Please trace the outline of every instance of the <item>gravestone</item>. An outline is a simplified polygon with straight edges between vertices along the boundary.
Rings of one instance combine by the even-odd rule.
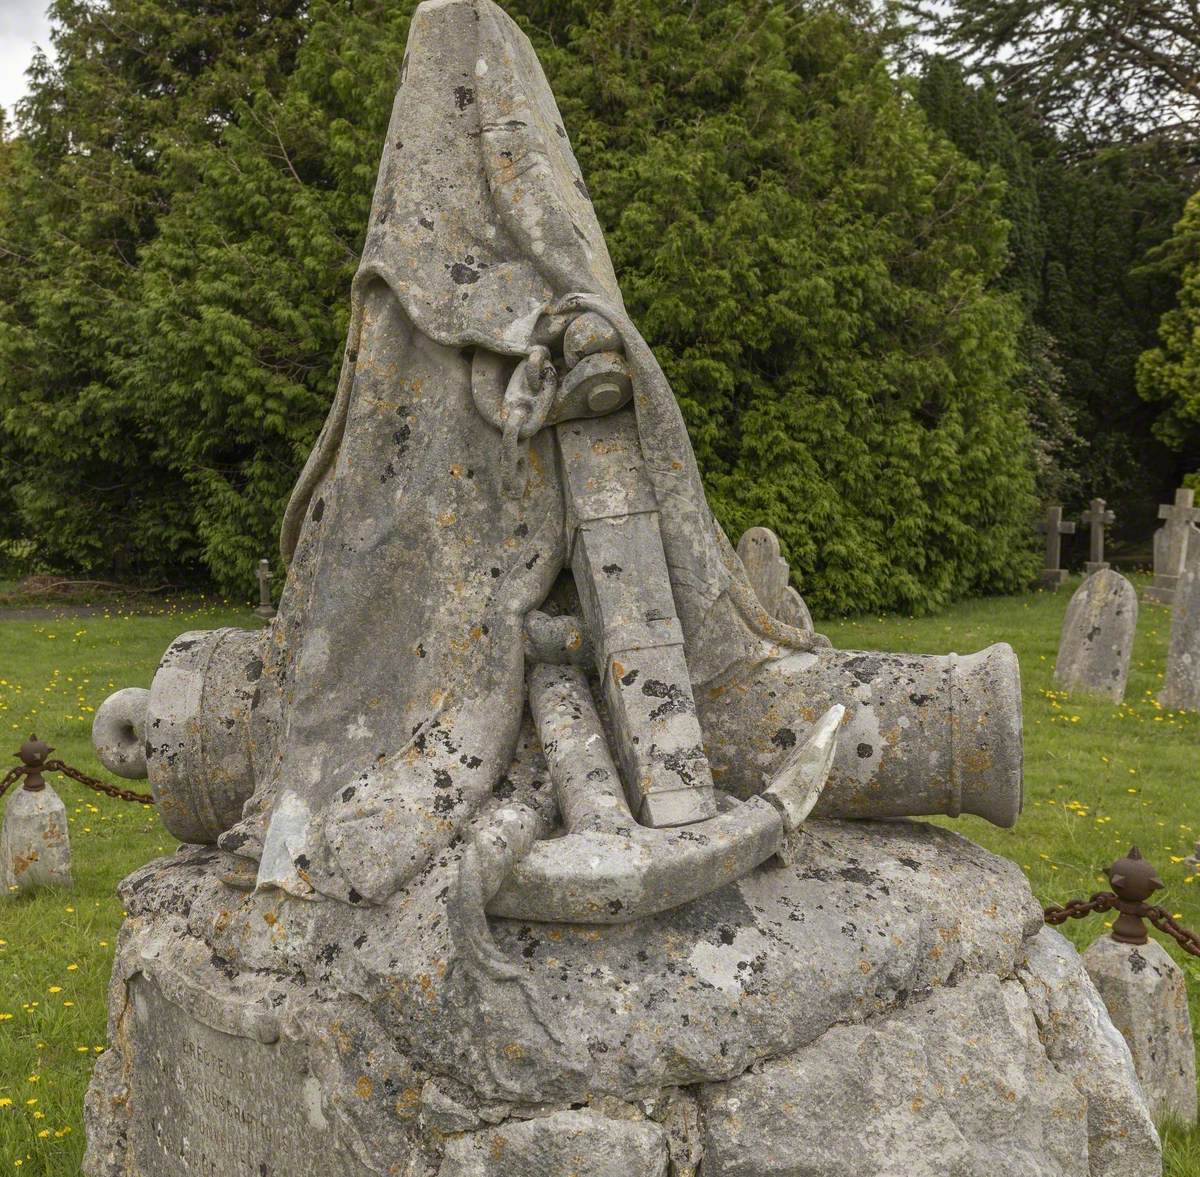
[[[1173,504],[1160,505],[1159,518],[1167,522],[1155,533],[1154,568],[1154,581],[1145,593],[1146,599],[1162,604],[1173,604],[1178,586],[1187,564],[1189,551],[1200,546],[1200,509],[1194,504],[1194,491],[1188,488],[1178,488]]]
[[[1051,505],[1047,507],[1045,520],[1038,524],[1038,530],[1046,535],[1045,556],[1045,565],[1041,575],[1042,587],[1054,590],[1059,589],[1069,574],[1061,566],[1061,540],[1063,535],[1074,535],[1077,525],[1072,521],[1063,521],[1063,508],[1059,505]]]
[[[312,1172],[440,1177],[698,1177],[768,1177],[803,1139],[811,1177],[864,1171],[1029,1177],[1154,1177],[1160,1150],[1127,1053],[1068,944],[1048,932],[1020,869],[941,827],[873,818],[973,812],[1010,826],[1021,807],[1021,706],[1016,656],[1004,645],[960,658],[849,651],[769,615],[710,510],[671,385],[627,312],[560,115],[529,41],[491,0],[432,0],[416,8],[352,303],[343,373],[330,415],[285,512],[281,541],[289,572],[271,628],[184,635],[170,647],[148,693],[114,703],[114,730],[145,730],[145,767],[165,824],[190,844],[130,876],[110,995],[109,1050],[98,1060],[86,1103],[88,1177]]]
[[[1158,698],[1161,704],[1171,710],[1200,710],[1200,544],[1190,544],[1187,565],[1175,591],[1164,687]]]
[[[1071,598],[1064,618],[1053,680],[1072,693],[1091,694],[1118,702],[1123,700],[1136,629],[1138,606],[1136,591],[1128,580],[1111,569],[1106,568],[1089,576]]]
[[[797,590],[790,585],[790,571],[787,561],[782,558],[779,539],[772,530],[762,527],[754,527],[743,533],[736,550],[758,599],[769,616],[802,631],[812,632],[814,628],[811,615],[805,602]]]
[[[1085,570],[1088,575],[1111,567],[1104,559],[1105,539],[1105,528],[1115,523],[1115,513],[1107,508],[1104,499],[1092,499],[1089,505],[1089,509],[1082,514],[1081,519],[1089,527],[1089,549],[1090,557],[1085,566]]]
[[[262,558],[259,562],[256,574],[260,593],[260,601],[255,610],[256,615],[268,621],[275,617],[276,611],[271,598],[270,583],[272,576],[268,560]]]

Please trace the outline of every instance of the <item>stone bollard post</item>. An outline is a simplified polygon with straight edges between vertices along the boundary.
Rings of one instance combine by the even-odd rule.
[[[1150,940],[1140,917],[1123,910],[1116,920],[1111,935],[1099,938],[1083,955],[1083,961],[1113,1021],[1128,1045],[1154,1120],[1172,1119],[1191,1125],[1197,1121],[1195,1049],[1183,971],[1157,942]],[[1133,847],[1128,857],[1115,863],[1108,872],[1115,893],[1128,904],[1141,904],[1162,885],[1151,865]]]
[[[31,736],[18,753],[24,767],[21,772],[25,779],[22,787],[9,797],[0,829],[0,881],[5,891],[27,891],[46,886],[71,887],[72,883],[68,826],[65,806],[55,791],[45,783],[41,770],[52,748]]]

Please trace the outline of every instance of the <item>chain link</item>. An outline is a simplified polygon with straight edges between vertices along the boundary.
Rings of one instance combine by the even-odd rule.
[[[1112,892],[1094,893],[1089,900],[1074,899],[1069,901],[1064,905],[1050,905],[1044,909],[1044,919],[1046,923],[1055,926],[1065,923],[1069,919],[1079,919],[1094,913],[1102,913],[1113,909],[1118,902],[1118,897]]]
[[[91,777],[59,760],[46,760],[43,766],[43,771],[58,772],[87,787],[115,799],[149,805],[156,804],[153,795],[139,793],[131,790],[123,789],[96,778]]]
[[[1164,909],[1160,907],[1148,907],[1144,915],[1157,929],[1173,937],[1185,951],[1192,955],[1200,956],[1200,937],[1176,922],[1174,918]]]
[[[0,778],[0,797],[1,799],[8,789],[25,775],[23,766],[16,766],[6,773],[3,778]]]

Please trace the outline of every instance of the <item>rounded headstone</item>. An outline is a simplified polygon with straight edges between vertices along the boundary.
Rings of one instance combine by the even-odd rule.
[[[1064,620],[1054,674],[1055,683],[1073,693],[1092,694],[1119,702],[1124,696],[1137,621],[1138,606],[1136,590],[1127,579],[1111,569],[1103,569],[1088,577],[1071,598]]]

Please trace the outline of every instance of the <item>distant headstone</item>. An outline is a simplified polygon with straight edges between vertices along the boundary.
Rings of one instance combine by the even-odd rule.
[[[1195,506],[1195,492],[1188,488],[1178,488],[1173,504],[1160,505],[1158,517],[1166,522],[1154,535],[1154,582],[1145,592],[1146,599],[1161,604],[1173,604],[1180,579],[1184,573],[1190,550],[1200,546],[1200,509]]]
[[[9,795],[0,832],[0,881],[6,894],[14,890],[28,891],[47,886],[70,887],[72,882],[67,816],[63,802],[48,784],[34,790],[22,787]]]
[[[1105,499],[1092,499],[1088,510],[1082,514],[1081,519],[1089,528],[1090,558],[1084,568],[1089,575],[1096,572],[1111,567],[1104,559],[1105,529],[1116,521],[1114,512],[1106,508]]]
[[[275,617],[276,611],[272,602],[270,583],[272,577],[269,560],[261,559],[258,566],[257,575],[260,592],[260,602],[255,611],[256,615],[266,620],[270,620]]]
[[[1200,710],[1200,544],[1191,544],[1186,567],[1176,589],[1164,687],[1158,699],[1164,707],[1177,710]]]
[[[1089,576],[1074,594],[1068,606],[1062,629],[1054,676],[1056,683],[1070,691],[1098,695],[1118,702],[1123,698],[1136,626],[1138,606],[1136,591],[1127,579],[1110,569],[1106,568]]]
[[[1156,941],[1139,944],[1120,943],[1106,935],[1091,945],[1083,955],[1084,964],[1113,1021],[1130,1048],[1138,1077],[1155,1119],[1172,1118],[1192,1125],[1197,1119],[1195,1052],[1184,973]]]
[[[1056,591],[1067,578],[1067,571],[1061,567],[1061,539],[1063,535],[1073,535],[1077,529],[1074,521],[1063,521],[1063,509],[1061,505],[1051,505],[1047,507],[1045,520],[1038,524],[1038,530],[1046,535],[1045,565],[1040,577],[1042,586]]]
[[[780,541],[772,530],[762,527],[754,527],[745,532],[738,543],[737,550],[752,586],[765,611],[772,617],[799,630],[813,632],[812,617],[802,597],[790,584],[790,570],[787,561],[781,557]]]

